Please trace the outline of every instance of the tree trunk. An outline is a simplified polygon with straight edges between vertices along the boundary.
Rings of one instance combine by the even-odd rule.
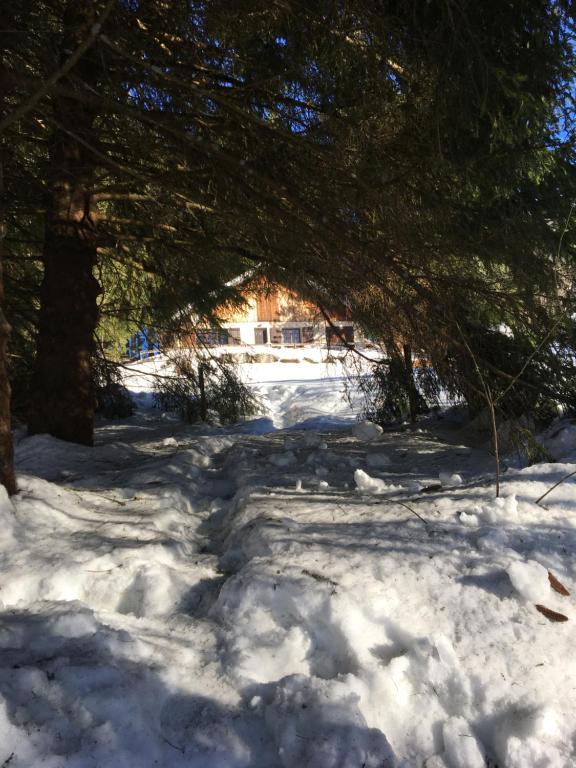
[[[4,486],[10,496],[17,491],[14,467],[13,447],[11,427],[11,391],[8,375],[7,352],[10,333],[10,326],[5,315],[5,299],[3,279],[3,243],[6,233],[6,213],[4,179],[4,166],[5,138],[2,137],[0,147],[0,485]],[[6,95],[4,85],[4,78],[0,77],[0,118],[4,116],[6,105]],[[0,71],[3,71],[5,51],[0,49]],[[2,14],[0,18],[0,28],[7,29],[8,25]]]
[[[8,376],[7,355],[7,350],[10,332],[10,326],[4,314],[4,294],[2,256],[3,241],[5,234],[3,174],[3,164],[2,157],[0,157],[0,291],[0,485],[4,485],[9,495],[13,494],[17,491],[14,467],[13,448],[11,428],[11,390]]]
[[[207,419],[208,412],[205,385],[205,380],[206,364],[201,361],[198,365],[198,375],[200,398],[200,418],[204,423]]]
[[[100,287],[92,272],[97,261],[96,239],[97,214],[91,196],[94,162],[89,147],[94,145],[95,111],[73,98],[74,89],[97,88],[99,71],[98,59],[91,48],[78,62],[66,80],[71,96],[54,99],[55,126],[51,145],[49,186],[43,254],[44,278],[41,286],[39,328],[29,416],[29,434],[47,433],[64,440],[90,445],[93,441],[93,427],[95,406],[92,359],[95,350],[94,335],[98,318],[97,299]],[[95,21],[95,9],[91,0],[69,0],[63,19],[62,59],[85,39]]]
[[[414,424],[417,420],[419,396],[414,380],[412,353],[411,346],[408,344],[403,344],[403,352],[406,377],[406,385],[409,403],[410,421]]]

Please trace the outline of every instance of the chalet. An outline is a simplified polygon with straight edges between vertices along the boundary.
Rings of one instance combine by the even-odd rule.
[[[293,291],[278,284],[264,288],[259,284],[239,282],[244,303],[241,308],[221,307],[218,312],[219,326],[200,327],[191,319],[191,328],[180,335],[179,346],[244,346],[249,347],[260,346],[273,347],[290,346],[295,347],[311,345],[338,347],[359,342],[359,329],[344,311],[330,313],[328,321],[317,305],[303,298]],[[158,354],[161,347],[153,329],[145,328],[134,335],[126,344],[126,356],[131,359],[147,358]]]
[[[208,346],[222,345],[269,346],[341,345],[345,342],[354,344],[357,334],[354,322],[343,313],[337,314],[332,313],[329,322],[315,304],[299,296],[295,292],[280,285],[276,285],[265,289],[248,288],[242,292],[245,302],[242,308],[229,310],[223,307],[219,313],[221,321],[218,328],[195,329],[196,340]]]

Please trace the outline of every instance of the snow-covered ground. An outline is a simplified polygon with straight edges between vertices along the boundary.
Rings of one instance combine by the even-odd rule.
[[[260,402],[264,416],[257,424],[253,422],[250,428],[252,432],[260,431],[265,432],[298,424],[306,428],[331,426],[337,429],[353,423],[362,405],[361,398],[357,390],[350,386],[350,377],[358,368],[358,362],[353,359],[351,354],[334,348],[318,347],[297,348],[285,347],[249,347],[247,353],[256,358],[267,357],[271,362],[238,363],[239,376],[252,387]],[[173,369],[167,357],[160,356],[129,364],[124,372],[124,380],[138,403],[145,407],[151,404],[155,375],[173,375]],[[215,348],[210,351],[214,355],[229,353],[229,348]],[[362,354],[378,359],[378,351],[366,349]],[[348,388],[352,397],[345,396]],[[368,370],[365,363],[364,368],[360,365],[360,370]]]
[[[576,429],[572,423],[557,424],[545,438],[557,462],[504,473],[501,499],[494,499],[491,456],[450,439],[438,439],[433,420],[416,429],[393,433],[354,426],[355,412],[341,397],[342,372],[318,378],[301,361],[297,373],[270,363],[268,383],[255,384],[272,411],[265,417],[231,429],[186,426],[152,411],[141,412],[128,421],[101,424],[95,449],[72,446],[44,436],[22,439],[17,446],[20,492],[11,502],[0,496],[0,600],[0,766],[92,767],[297,768],[567,768],[576,765],[576,673],[573,588],[576,580],[576,482],[570,477],[538,505],[534,502],[559,478],[576,470]],[[552,588],[548,571],[573,594],[565,596]],[[145,381],[131,383],[145,396]]]

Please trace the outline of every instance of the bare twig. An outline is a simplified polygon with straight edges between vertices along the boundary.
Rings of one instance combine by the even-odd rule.
[[[576,470],[564,476],[554,484],[543,494],[537,499],[535,503],[538,504],[548,495],[556,488],[568,479],[576,474]]]
[[[174,749],[182,753],[183,754],[185,754],[185,747],[181,747],[175,744],[162,734],[161,735],[162,740]]]
[[[429,526],[429,521],[426,519],[407,504],[401,501],[394,500],[393,504],[395,503],[405,508],[409,511],[425,524]]]

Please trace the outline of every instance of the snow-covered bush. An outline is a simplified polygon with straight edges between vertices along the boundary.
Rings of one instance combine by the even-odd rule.
[[[438,403],[439,389],[433,369],[423,366],[413,372],[407,370],[401,359],[394,356],[375,363],[370,373],[359,378],[359,387],[364,397],[365,403],[361,418],[383,425],[410,418],[412,412],[410,398],[414,399],[416,413],[427,413],[429,409]]]
[[[173,376],[156,377],[154,388],[154,401],[156,406],[166,411],[176,412],[187,422],[205,421],[210,417],[216,416],[221,423],[228,424],[233,423],[258,412],[258,403],[250,388],[243,383],[239,376],[235,363],[230,359],[207,359],[198,357],[193,351],[181,351],[170,358],[175,372]]]

